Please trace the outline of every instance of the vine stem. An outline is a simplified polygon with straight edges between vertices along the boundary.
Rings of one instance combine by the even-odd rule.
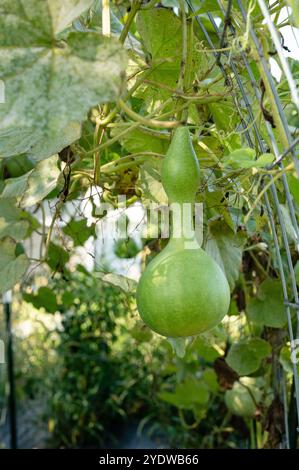
[[[203,104],[220,101],[221,100],[226,96],[230,93],[229,92],[221,93],[216,93],[197,95],[186,94],[182,91],[178,90],[176,90],[172,88],[166,84],[161,83],[146,79],[143,82],[166,90],[171,92],[181,98],[187,101],[195,101],[199,104]]]
[[[63,205],[63,203],[62,201],[58,201],[55,208],[55,212],[52,219],[47,235],[45,247],[45,254],[43,259],[46,260],[48,255],[49,247],[51,239],[52,234],[56,220]]]
[[[127,20],[123,28],[119,37],[119,40],[123,45],[125,41],[129,32],[129,30],[134,19],[136,14],[140,8],[141,6],[141,0],[133,0],[130,12],[129,13]]]
[[[133,0],[132,7],[125,25],[124,26],[119,37],[119,40],[123,45],[129,32],[130,27],[133,20],[135,16],[141,5],[141,0]],[[110,8],[110,0],[102,0],[102,29],[103,35],[107,36],[111,35]],[[103,123],[99,125],[104,125],[112,120],[116,116],[118,109],[117,105],[109,114],[109,105],[106,103],[105,108]]]
[[[150,127],[166,128],[167,129],[176,127],[180,124],[179,123],[178,121],[161,121],[153,119],[146,118],[133,111],[123,100],[119,99],[118,102],[122,110],[131,118],[139,123],[144,124]]]
[[[83,152],[84,156],[93,155],[95,151],[100,150],[101,150],[110,146],[116,142],[119,141],[120,137],[122,137],[125,135],[129,132],[138,127],[141,126],[141,122],[133,122],[131,126],[109,140],[95,148],[86,152]],[[160,107],[156,110],[155,109],[155,113],[159,112],[171,103],[171,99],[168,99],[162,103]],[[151,118],[154,113],[149,114],[149,118]],[[148,124],[148,121],[145,123]]]
[[[250,447],[251,449],[255,449],[256,447],[255,442],[255,438],[254,423],[253,419],[250,419],[249,425],[250,431]]]
[[[134,85],[129,89],[123,98],[124,101],[127,101],[142,83],[146,82],[145,81],[144,79],[154,71],[157,67],[166,62],[169,62],[169,60],[165,59],[162,60],[157,62],[154,66],[147,68],[139,73],[142,75],[136,79],[136,81]],[[103,118],[101,119],[99,118],[95,121],[101,126],[105,126],[111,122],[117,114],[119,110],[119,104],[117,103],[111,112]]]
[[[142,163],[150,158],[148,157],[163,158],[165,155],[157,153],[148,151],[149,152],[136,153],[128,155],[122,158],[115,161],[110,162],[102,166],[101,171],[106,174],[109,173],[113,173],[119,171],[123,171],[123,170],[131,167],[132,165],[135,166]]]
[[[141,124],[138,122],[134,122],[130,127],[121,132],[117,135],[100,145],[93,149],[84,153],[85,156],[88,156],[94,154],[95,151],[97,151],[101,150],[110,146],[116,142],[122,137],[128,133],[129,132],[138,127]]]
[[[248,250],[249,254],[260,271],[265,277],[266,279],[268,275],[268,273],[267,272],[261,264],[257,258],[252,251]]]
[[[202,418],[198,418],[191,424],[189,424],[186,422],[183,410],[179,408],[178,413],[179,411],[179,416],[181,423],[184,428],[188,430],[195,429],[198,425],[201,419]],[[193,411],[193,416],[194,414],[194,409]],[[195,419],[195,416],[194,417]]]
[[[97,150],[94,155],[94,179],[95,185],[99,185],[100,180],[101,164],[100,152],[101,151]],[[95,137],[94,141],[95,145],[97,145],[101,144],[104,134],[105,130],[97,124],[96,126],[95,133]]]
[[[145,151],[141,153],[139,152],[131,154],[114,161],[109,162],[106,164],[101,166],[101,174],[106,175],[111,173],[115,173],[119,171],[124,171],[124,170],[141,164],[150,158],[154,157],[155,158],[164,158],[165,155],[149,151]],[[87,169],[86,171],[75,171],[73,175],[74,179],[83,177],[87,178],[91,181],[95,181],[93,179],[94,172],[90,170],[89,174]]]

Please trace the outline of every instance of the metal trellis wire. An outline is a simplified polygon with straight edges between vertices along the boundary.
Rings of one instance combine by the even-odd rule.
[[[265,153],[270,150],[275,154],[275,160],[271,168],[277,167],[281,170],[285,169],[284,161],[287,156],[291,156],[296,170],[299,177],[299,162],[296,156],[296,148],[299,144],[299,137],[292,137],[287,121],[268,62],[258,37],[251,24],[241,0],[237,0],[234,4],[234,8],[238,10],[238,18],[242,18],[244,24],[248,29],[249,35],[256,50],[278,113],[288,144],[281,154],[270,122],[263,116],[270,145],[266,143],[257,124],[252,106],[247,95],[245,81],[250,83],[256,100],[260,104],[262,96],[261,87],[256,79],[246,50],[242,46],[238,52],[238,60],[225,48],[227,35],[232,39],[237,40],[237,34],[232,19],[232,0],[225,2],[217,0],[222,16],[221,25],[211,13],[206,14],[213,28],[213,37],[208,31],[200,15],[194,15],[197,24],[201,30],[210,48],[214,50],[213,54],[227,84],[232,82],[233,78],[236,82],[238,92],[233,88],[232,95],[240,116],[240,121],[248,147],[255,148],[255,141],[261,153]],[[295,340],[299,338],[299,299],[288,236],[276,186],[273,176],[269,174],[263,180],[263,185],[265,192],[263,196],[272,234],[276,258],[280,274],[291,349],[292,357],[296,357],[296,349],[298,345]],[[293,359],[293,382],[290,397],[287,396],[287,390],[282,367],[278,366],[278,377],[276,386],[280,391],[281,400],[284,406],[284,415],[285,437],[282,446],[289,448],[293,446],[290,440],[290,408],[293,407],[293,415],[297,413],[296,426],[298,432],[299,402],[299,381],[297,365]],[[293,103],[299,111],[299,95],[281,44],[280,39],[264,0],[257,0],[265,23],[275,46],[280,66],[288,84]],[[297,251],[299,251],[299,231],[295,208],[285,172],[282,171],[279,179],[283,188],[294,232],[294,239]],[[185,0],[193,15],[195,11],[190,0]],[[296,327],[294,327],[292,320],[292,312],[296,315]],[[240,56],[244,66],[240,75]],[[286,267],[283,262],[283,250],[286,256]],[[290,279],[291,289],[287,288]],[[216,33],[217,43],[213,41]]]

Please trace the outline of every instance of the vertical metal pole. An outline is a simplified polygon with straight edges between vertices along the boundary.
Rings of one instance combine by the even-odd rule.
[[[14,379],[14,371],[13,348],[13,341],[11,325],[11,306],[12,296],[10,291],[3,295],[3,301],[5,314],[6,326],[7,348],[7,368],[9,389],[8,404],[9,412],[10,434],[10,444],[12,449],[17,449],[17,436],[16,413],[15,384]]]

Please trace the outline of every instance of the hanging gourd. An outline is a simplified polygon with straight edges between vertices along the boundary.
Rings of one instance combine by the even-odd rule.
[[[170,239],[165,249],[149,263],[139,281],[137,292],[137,304],[139,312],[144,322],[153,330],[166,337],[183,337],[196,335],[211,329],[221,322],[228,310],[230,301],[230,289],[226,278],[221,268],[199,245],[194,234],[192,241],[182,232],[179,237],[174,235],[173,228]],[[196,192],[199,185],[200,172],[198,162],[187,127],[178,127],[175,132],[162,166],[162,183],[170,203],[182,208],[184,203],[194,204]],[[173,227],[177,216],[173,214]]]

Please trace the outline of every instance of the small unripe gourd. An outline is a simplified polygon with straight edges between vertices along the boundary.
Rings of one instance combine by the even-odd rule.
[[[249,386],[244,387],[241,383],[235,381],[233,388],[225,392],[225,403],[228,409],[234,414],[238,416],[247,417],[252,417],[255,413],[257,409],[256,403],[260,401],[261,395],[260,391],[254,387],[249,388]],[[245,383],[245,378],[243,378]]]
[[[196,335],[211,329],[221,322],[228,310],[230,301],[230,289],[224,273],[218,265],[198,244],[195,237],[191,240],[182,234],[179,238],[172,233],[169,242],[162,252],[151,261],[142,275],[139,282],[137,292],[137,304],[139,312],[143,320],[151,329],[164,336],[171,337],[183,337]],[[162,166],[162,183],[168,197],[170,204],[177,203],[181,208],[184,203],[194,204],[200,176],[198,160],[194,151],[189,132],[187,127],[178,127],[175,132]]]

